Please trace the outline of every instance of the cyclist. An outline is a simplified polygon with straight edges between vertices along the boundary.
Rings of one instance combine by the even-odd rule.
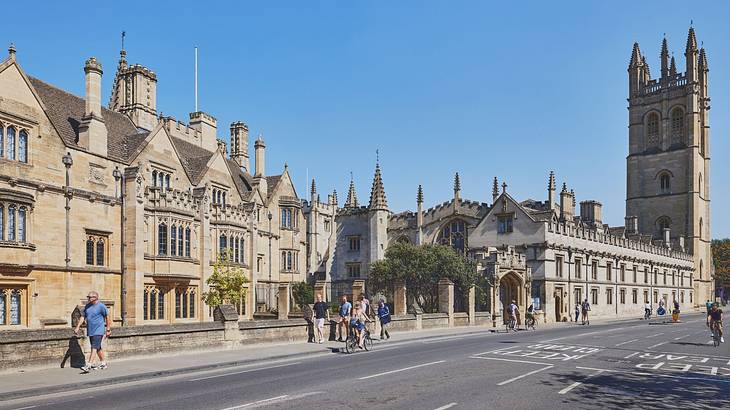
[[[360,305],[356,305],[353,309],[352,315],[350,319],[350,326],[351,330],[357,338],[359,347],[363,349],[363,342],[364,342],[366,322],[369,322],[370,320],[366,313],[361,309]]]
[[[517,312],[518,308],[515,300],[512,300],[511,304],[508,306],[509,320],[510,327],[514,330],[515,330],[514,324],[518,323],[517,322]]]
[[[645,310],[644,314],[644,318],[646,319],[650,319],[651,316],[652,308],[651,304],[648,301],[645,305],[644,310]]]
[[[717,326],[719,337],[720,335],[720,342],[724,344],[722,321],[723,315],[723,311],[719,307],[716,301],[712,306],[707,317],[707,324],[712,332],[713,326]]]
[[[526,319],[525,323],[528,324],[532,324],[532,322],[534,319],[534,308],[533,304],[530,304],[526,312],[525,319]]]

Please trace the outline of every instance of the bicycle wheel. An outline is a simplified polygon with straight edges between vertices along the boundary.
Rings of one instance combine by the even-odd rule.
[[[357,348],[357,343],[352,337],[348,337],[345,342],[345,351],[349,354],[354,352]]]
[[[365,350],[368,351],[372,350],[373,344],[373,342],[369,334],[369,333],[365,335],[363,342]]]

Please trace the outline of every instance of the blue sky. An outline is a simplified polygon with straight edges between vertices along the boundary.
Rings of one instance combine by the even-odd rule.
[[[252,139],[262,132],[267,143],[267,173],[276,175],[287,161],[301,195],[308,193],[306,176],[315,177],[322,196],[336,187],[342,204],[352,171],[361,203],[368,201],[376,154],[378,148],[389,205],[394,212],[415,208],[416,186],[422,183],[428,207],[451,198],[454,172],[460,172],[464,198],[490,202],[492,177],[506,180],[514,197],[544,199],[549,170],[554,170],[559,184],[564,181],[575,190],[578,200],[596,199],[604,203],[604,220],[613,225],[623,224],[625,204],[625,157],[627,153],[627,67],[633,42],[638,40],[655,76],[658,72],[660,43],[664,33],[682,71],[687,30],[691,19],[707,50],[710,69],[713,237],[730,237],[730,213],[721,212],[728,201],[730,106],[730,51],[728,47],[730,2],[707,3],[693,9],[687,1],[535,2],[352,1],[306,2],[124,2],[124,7],[108,2],[27,2],[7,4],[0,43],[16,42],[19,61],[28,73],[82,96],[83,92],[83,61],[93,54],[104,64],[104,101],[108,101],[122,30],[126,30],[128,61],[145,65],[158,73],[158,110],[184,120],[194,108],[193,79],[193,46],[199,46],[199,108],[219,118],[219,137],[228,137],[228,124],[239,119],[249,124]]]

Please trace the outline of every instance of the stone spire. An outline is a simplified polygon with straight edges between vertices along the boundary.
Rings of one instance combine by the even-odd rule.
[[[313,177],[312,179],[310,192],[312,201],[316,198],[317,194],[317,192],[315,180]]]
[[[419,184],[417,194],[417,204],[422,204],[423,202],[423,192],[422,185]]]
[[[702,47],[699,52],[698,66],[701,72],[702,71],[709,71],[706,55],[706,53],[704,47]]]
[[[375,172],[372,186],[371,191],[369,207],[372,210],[388,210],[387,202],[380,169],[379,162],[376,162]]]
[[[351,173],[351,179],[349,187],[348,194],[345,205],[345,208],[358,208],[359,206],[358,199],[357,199],[355,187],[354,180]]]
[[[334,189],[332,195],[332,205],[335,205],[336,208],[338,202],[337,193],[336,189]]]
[[[454,198],[457,202],[461,199],[460,194],[461,188],[460,177],[458,172],[455,173],[454,184]]]
[[[640,50],[639,43],[635,42],[633,46],[631,58],[629,66],[629,68],[634,68],[640,66],[642,61],[642,58]]]
[[[548,190],[548,207],[549,209],[553,209],[555,201],[555,193],[556,189],[554,171],[550,171],[549,177]]]
[[[642,56],[642,59],[641,59],[644,72],[646,80],[650,80],[651,79],[651,75],[650,68],[646,60],[645,56]]]
[[[497,200],[496,199],[499,195],[499,186],[497,177],[495,176],[493,180],[492,194],[493,198],[493,202]]]
[[[669,75],[673,77],[674,76],[676,76],[677,72],[675,59],[674,56],[672,56],[670,62]]]
[[[572,206],[574,210],[576,206],[576,199],[575,194],[573,188],[572,190],[571,188],[570,193],[572,200]]]
[[[669,73],[669,54],[667,40],[665,36],[662,41],[661,51],[660,55],[661,61],[661,78],[664,79],[668,77]]]
[[[691,25],[688,32],[688,35],[686,47],[686,52],[692,51],[696,51],[697,49],[697,42],[694,29]]]

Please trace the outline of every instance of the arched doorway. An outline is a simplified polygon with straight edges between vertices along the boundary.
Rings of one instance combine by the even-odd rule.
[[[509,317],[509,313],[507,309],[511,302],[515,301],[520,312],[524,311],[525,308],[524,303],[524,287],[522,278],[514,272],[509,272],[500,279],[499,298],[501,306],[502,315],[505,321]],[[523,318],[521,313],[519,319],[521,324]]]

